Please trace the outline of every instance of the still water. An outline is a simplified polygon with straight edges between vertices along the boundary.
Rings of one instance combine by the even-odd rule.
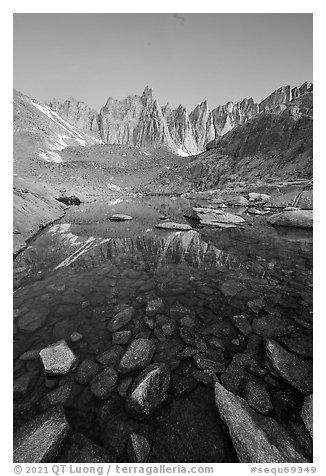
[[[245,314],[252,319],[269,314],[283,319],[290,333],[310,339],[312,331],[312,233],[300,230],[276,229],[267,225],[265,217],[248,215],[244,209],[233,208],[232,212],[243,216],[246,220],[245,225],[234,229],[213,229],[197,227],[192,221],[193,229],[187,232],[155,229],[155,225],[165,217],[177,222],[187,223],[183,213],[194,203],[181,199],[151,197],[120,199],[83,204],[79,207],[71,207],[62,220],[44,230],[14,262],[15,289],[14,300],[14,380],[28,375],[26,388],[14,395],[14,419],[16,426],[49,406],[47,395],[55,389],[70,384],[69,391],[62,401],[74,429],[96,439],[97,411],[104,404],[91,393],[89,387],[76,383],[73,373],[57,379],[44,378],[40,361],[35,356],[40,349],[64,338],[80,360],[95,360],[113,346],[112,335],[106,327],[114,315],[125,306],[133,306],[137,312],[126,328],[131,331],[132,339],[143,337],[152,339],[157,347],[152,361],[166,363],[173,374],[178,374],[181,379],[193,371],[193,362],[182,360],[180,356],[186,344],[179,335],[180,319],[187,316],[192,320],[191,327],[210,348],[213,339],[217,339],[223,351],[223,361],[226,367],[236,353],[243,351],[248,343],[248,337],[243,337],[230,321],[231,316]],[[176,392],[170,394],[173,409],[183,398],[192,418],[196,418],[191,409],[197,407],[201,419],[209,426],[211,417],[208,409],[214,407],[212,390],[195,381],[191,393],[176,397]],[[163,300],[164,308],[152,324],[145,317],[146,301],[159,298]],[[209,447],[205,452],[207,461],[234,461],[234,454],[227,449],[220,456]],[[115,213],[131,215],[133,220],[125,222],[110,222],[109,217]],[[77,342],[71,342],[71,335],[77,332],[84,337]],[[159,417],[148,425],[159,431]],[[174,457],[160,454],[155,461]],[[202,411],[200,406],[207,397],[207,405]],[[118,457],[125,460],[122,452]]]

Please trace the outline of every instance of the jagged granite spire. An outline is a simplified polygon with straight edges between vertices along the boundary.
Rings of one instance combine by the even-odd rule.
[[[105,104],[98,113],[82,102],[71,98],[62,103],[54,99],[48,105],[57,113],[70,123],[85,131],[95,134],[108,144],[127,144],[140,147],[153,147],[164,145],[182,154],[196,154],[204,150],[207,144],[224,135],[234,128],[248,122],[261,113],[276,114],[282,112],[290,101],[312,91],[313,84],[306,82],[298,88],[292,88],[287,85],[279,88],[272,93],[259,104],[254,102],[252,97],[236,103],[230,101],[213,109],[209,110],[207,101],[203,101],[189,114],[181,104],[174,110],[168,103],[161,107],[153,95],[153,90],[147,85],[141,95],[129,95],[123,100],[119,100],[109,97]]]

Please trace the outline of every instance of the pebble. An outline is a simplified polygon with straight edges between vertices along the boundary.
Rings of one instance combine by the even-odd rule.
[[[75,343],[76,342],[81,341],[79,340],[83,339],[83,335],[77,332],[73,332],[70,336],[70,340]]]
[[[117,344],[115,345],[121,344],[121,345],[129,343],[132,337],[132,332],[129,330],[125,330],[127,331],[119,331],[112,334],[112,344]]]
[[[121,311],[116,314],[110,322],[107,327],[110,332],[115,332],[129,323],[134,316],[135,314],[135,309],[132,307],[128,307],[128,308]]]
[[[125,353],[122,357],[119,364],[118,368],[119,372],[123,373],[127,373],[136,370],[140,370],[146,367],[150,363],[152,358],[155,351],[155,345],[152,340],[148,339],[135,339],[129,346]]]
[[[87,384],[98,372],[99,370],[99,365],[95,362],[91,360],[83,360],[79,366],[75,377],[75,381],[83,385]]]
[[[114,368],[110,367],[106,367],[92,380],[90,389],[93,395],[101,399],[107,399],[112,393],[115,389],[117,385],[118,377],[117,373]]]

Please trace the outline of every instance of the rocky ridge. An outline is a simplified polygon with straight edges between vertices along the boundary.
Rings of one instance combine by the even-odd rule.
[[[165,145],[181,154],[192,155],[203,151],[206,145],[212,141],[224,135],[236,127],[246,123],[263,112],[277,113],[285,109],[287,104],[292,100],[312,90],[312,84],[306,82],[300,87],[283,86],[276,90],[259,104],[254,102],[253,98],[245,99],[237,103],[230,101],[209,111],[207,100],[197,106],[188,114],[185,108],[180,104],[175,110],[167,104],[161,107],[153,96],[153,91],[147,86],[141,96],[131,95],[123,100],[117,100],[110,97],[98,113],[82,102],[71,98],[61,103],[56,98],[48,103],[49,107],[71,124],[80,128],[84,131],[95,135],[105,143],[129,145],[137,147],[149,147]]]

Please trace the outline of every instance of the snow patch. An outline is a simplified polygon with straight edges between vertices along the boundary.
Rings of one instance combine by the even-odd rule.
[[[120,198],[117,199],[108,201],[107,204],[109,206],[113,206],[118,204],[122,202],[124,200]]]
[[[59,140],[58,138],[58,143],[64,146],[60,150],[61,150],[69,145],[61,139],[66,138],[71,138],[78,142],[82,146],[86,146],[89,142],[89,144],[100,143],[104,143],[100,140],[83,133],[83,135],[77,131],[75,127],[70,124],[62,118],[55,112],[47,106],[41,105],[31,100],[28,100],[31,104],[53,121],[56,124],[61,128],[65,130],[69,135],[69,137],[58,134]],[[88,142],[85,140],[85,136],[88,140]]]
[[[180,148],[178,148],[177,151],[178,155],[185,157],[189,156],[191,154],[189,154],[185,152]]]
[[[62,163],[63,161],[63,160],[58,153],[55,152],[50,150],[48,151],[43,150],[45,149],[40,149],[39,148],[40,152],[36,152],[41,158],[47,162]]]
[[[67,224],[63,223],[61,224],[57,224],[52,226],[49,230],[50,233],[65,233],[71,228],[71,224]]]
[[[107,188],[108,186],[109,190],[120,191],[122,190],[121,187],[118,186],[112,183],[107,183]]]

